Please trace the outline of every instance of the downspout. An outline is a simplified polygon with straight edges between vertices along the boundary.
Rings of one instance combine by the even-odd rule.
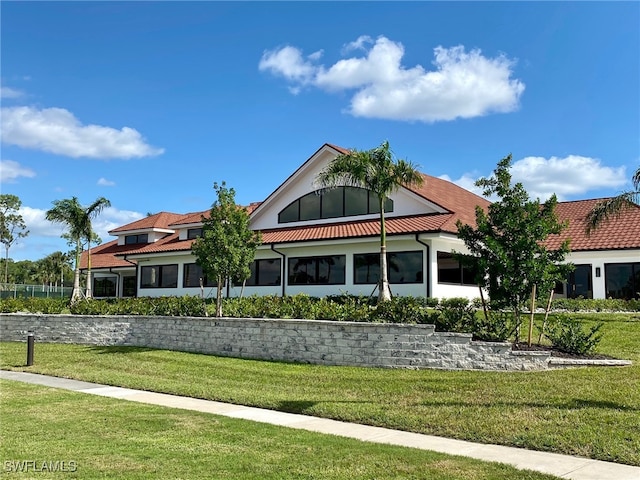
[[[283,298],[286,294],[285,289],[285,283],[286,275],[285,277],[286,265],[286,255],[283,253],[275,249],[275,244],[271,243],[270,246],[271,250],[275,253],[279,254],[282,258],[281,274],[282,290],[282,296]]]
[[[139,266],[137,262],[133,262],[127,259],[127,255],[125,254],[123,257],[124,261],[125,261],[135,266],[136,268],[136,277],[135,275],[136,281],[136,295],[134,296],[138,297],[138,293],[139,277]]]
[[[415,233],[415,240],[426,248],[426,279],[425,277],[426,283],[426,298],[430,298],[431,282],[431,271],[430,264],[431,266],[430,259],[430,246],[422,241],[419,237],[419,233]]]
[[[110,273],[117,275],[118,279],[116,295],[116,298],[120,298],[120,295],[119,295],[121,288],[121,282],[122,278],[119,272],[113,272],[113,267],[110,267],[109,270]]]

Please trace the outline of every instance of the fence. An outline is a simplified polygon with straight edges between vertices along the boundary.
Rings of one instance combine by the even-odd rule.
[[[57,285],[40,285],[18,284],[0,284],[0,298],[26,298],[30,297],[45,298],[70,298],[73,288],[71,287],[64,287]]]

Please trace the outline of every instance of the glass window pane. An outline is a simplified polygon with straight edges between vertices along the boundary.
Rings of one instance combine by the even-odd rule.
[[[368,191],[368,198],[369,204],[368,209],[368,213],[380,213],[379,202],[378,196],[371,191]]]
[[[310,257],[303,257],[299,258],[290,258],[289,261],[289,271],[288,269],[289,284],[304,284],[315,283],[315,267],[316,263],[314,259]]]
[[[113,276],[114,277],[94,277],[93,282],[93,295],[96,297],[115,297],[116,295],[117,277]]]
[[[200,266],[195,263],[184,264],[183,287],[200,287],[200,278],[202,275],[202,270]]]
[[[345,284],[345,256],[337,256],[317,257],[318,265],[318,275],[315,283],[324,284]]]
[[[154,266],[143,266],[141,269],[141,279],[140,288],[153,288],[158,286],[157,282],[159,277],[158,267]]]
[[[311,193],[304,196],[299,199],[300,209],[300,221],[320,219],[320,196],[315,193]]]
[[[174,265],[163,265],[161,272],[161,283],[160,287],[165,288],[177,288],[178,267],[175,263]]]
[[[344,216],[344,200],[343,196],[344,192],[344,187],[339,187],[334,189],[326,190],[322,195],[322,218],[332,218]]]
[[[387,255],[388,270],[389,282],[398,284],[415,283],[422,283],[423,279],[423,260],[422,251],[411,251],[409,252],[392,252]]]
[[[269,259],[267,260],[260,260],[258,264],[259,266],[259,285],[281,285],[281,259]]]
[[[380,256],[378,252],[374,254],[371,253],[367,254],[354,254],[354,284],[377,284],[379,280],[380,267],[379,262]]]
[[[291,204],[279,213],[279,223],[286,223],[298,221],[299,217],[299,203],[297,199],[296,201]]]
[[[638,283],[640,275],[636,273],[640,271],[640,263],[621,263],[617,264],[605,264],[605,276],[606,292],[607,298],[631,299],[636,298],[640,298],[640,286]]]
[[[134,297],[136,294],[136,276],[127,276],[123,278],[123,288],[122,297]]]
[[[365,189],[350,187],[345,187],[345,216],[360,215],[366,214],[368,210],[368,193]]]
[[[453,258],[452,254],[445,252],[437,252],[438,274],[438,283],[452,283],[461,284],[461,275],[459,262]]]

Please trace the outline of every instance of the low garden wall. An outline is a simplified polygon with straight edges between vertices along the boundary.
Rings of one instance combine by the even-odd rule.
[[[32,330],[36,342],[69,343],[107,346],[134,346],[202,353],[222,356],[318,364],[397,368],[475,369],[483,370],[537,370],[549,368],[549,352],[512,351],[510,343],[472,342],[470,334],[445,333],[435,332],[434,325],[386,324],[311,320],[236,318],[141,316],[93,316],[14,313],[0,315],[0,340],[5,341],[26,341],[28,332]]]

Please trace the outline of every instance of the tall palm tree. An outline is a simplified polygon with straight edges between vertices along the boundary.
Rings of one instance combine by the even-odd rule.
[[[633,190],[626,191],[617,196],[599,202],[589,213],[586,218],[586,232],[590,233],[600,226],[604,221],[613,216],[620,215],[624,210],[640,203],[640,166],[632,176]]]
[[[379,291],[378,302],[383,302],[391,299],[387,270],[386,236],[384,204],[389,195],[397,190],[402,186],[420,186],[424,181],[416,166],[410,162],[402,159],[394,159],[387,140],[379,146],[371,150],[361,151],[354,149],[345,154],[341,154],[331,161],[324,170],[319,173],[316,180],[322,188],[331,188],[339,186],[348,186],[364,188],[373,192],[378,198],[380,217],[380,262]]]
[[[71,298],[72,303],[78,300],[81,296],[79,259],[84,241],[89,242],[89,248],[93,233],[91,225],[91,221],[106,207],[110,206],[110,201],[103,197],[98,198],[90,205],[84,208],[75,196],[70,199],[57,200],[53,202],[54,207],[46,212],[46,219],[52,222],[59,223],[66,225],[68,229],[67,235],[75,244],[75,260],[74,283]],[[91,296],[90,256],[89,258],[87,286],[87,297]]]

